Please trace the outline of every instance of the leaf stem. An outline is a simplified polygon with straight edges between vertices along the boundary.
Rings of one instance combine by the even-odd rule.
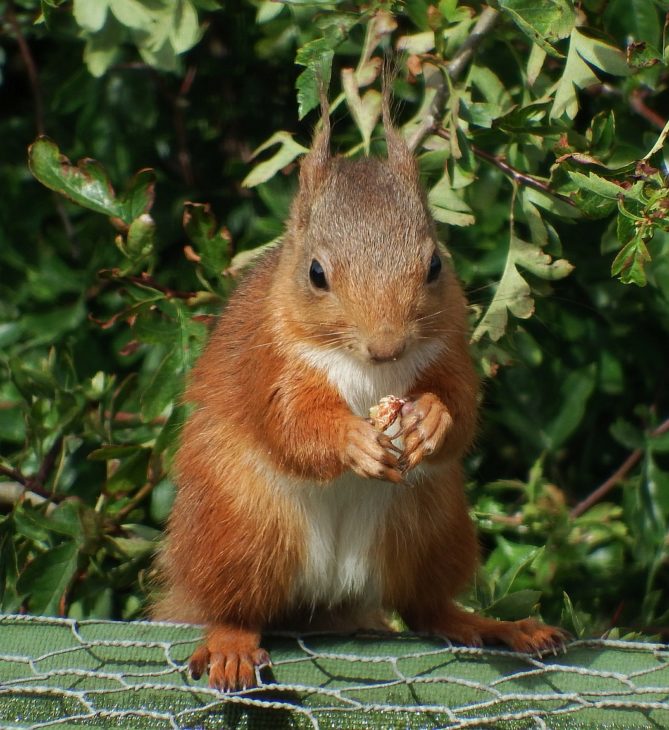
[[[508,176],[515,182],[521,185],[535,189],[550,195],[571,206],[577,207],[573,200],[553,190],[547,182],[538,178],[523,172],[513,167],[504,159],[474,145],[470,145],[471,150],[475,156],[495,166]],[[449,140],[451,136],[450,132],[442,127],[434,130],[434,134],[444,139]]]
[[[613,474],[598,487],[587,497],[576,505],[570,512],[570,517],[574,519],[581,515],[605,496],[615,486],[624,479],[628,473],[639,461],[643,454],[643,449],[637,448],[628,456]],[[669,430],[669,418],[650,433],[650,437],[655,437],[661,435]]]

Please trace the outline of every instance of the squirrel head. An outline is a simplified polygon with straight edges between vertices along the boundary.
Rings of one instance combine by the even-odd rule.
[[[299,190],[293,205],[282,252],[282,286],[290,287],[288,323],[298,339],[320,347],[347,351],[362,362],[379,363],[397,360],[435,340],[444,341],[447,328],[443,319],[451,301],[450,287],[460,291],[446,261],[447,254],[437,241],[436,231],[419,178],[418,164],[399,133],[391,124],[386,95],[382,109],[388,152],[386,159],[365,158],[353,160],[331,155],[329,117],[324,105],[321,128],[301,166]]]

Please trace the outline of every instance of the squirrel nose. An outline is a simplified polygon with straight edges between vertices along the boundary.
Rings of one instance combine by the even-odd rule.
[[[369,342],[367,345],[367,349],[370,359],[374,362],[384,362],[397,360],[403,353],[406,346],[406,342],[404,338],[386,336]]]

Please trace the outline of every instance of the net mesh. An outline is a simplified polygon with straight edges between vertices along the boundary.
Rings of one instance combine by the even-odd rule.
[[[202,636],[200,627],[148,622],[79,621],[29,616],[0,616],[0,728],[92,728],[219,728],[249,730],[307,728],[385,728],[669,728],[669,645],[601,640],[572,642],[565,654],[537,657],[502,650],[459,647],[437,639],[408,635],[387,636],[273,635],[262,643],[272,654],[273,668],[263,674],[263,686],[241,693],[224,694],[208,688],[205,678],[195,682],[187,675],[186,661]]]

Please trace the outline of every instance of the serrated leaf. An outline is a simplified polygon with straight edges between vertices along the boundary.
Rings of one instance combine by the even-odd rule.
[[[591,172],[587,176],[582,173],[572,171],[568,171],[569,177],[578,185],[579,189],[583,189],[596,194],[603,198],[616,201],[622,198],[633,200],[639,200],[642,193],[643,184],[639,181],[630,187],[625,187]]]
[[[306,67],[296,80],[296,84],[298,104],[298,118],[302,119],[307,113],[320,104],[320,91],[322,86],[324,94],[329,87],[332,63],[334,52],[326,39],[322,38],[307,43],[299,49],[296,56],[295,63]]]
[[[443,223],[460,226],[469,226],[476,222],[470,207],[454,192],[447,173],[445,174],[435,186],[429,191],[428,200],[434,218]]]
[[[258,164],[241,183],[243,187],[253,187],[268,180],[300,155],[308,152],[309,150],[295,141],[289,132],[279,130],[253,152],[252,158],[271,147],[278,144],[279,148],[271,158]]]
[[[575,41],[578,53],[587,62],[606,73],[617,76],[626,76],[630,74],[630,69],[626,61],[625,56],[621,50],[597,38],[592,37],[577,29],[572,37]]]
[[[86,159],[80,160],[78,165],[73,165],[65,156],[61,155],[56,144],[46,137],[41,137],[29,147],[29,166],[32,173],[42,184],[84,207],[109,216],[123,218],[124,214],[123,206],[119,202],[103,167],[96,160]]]
[[[645,265],[651,261],[651,258],[645,243],[638,235],[626,244],[613,261],[611,268],[611,274],[614,276],[618,275],[622,283],[627,284],[633,283],[639,286],[645,286],[647,282],[647,277],[645,271]]]
[[[562,57],[553,44],[557,41],[568,36],[573,29],[576,17],[572,3],[568,0],[544,0],[544,2],[534,2],[530,0],[499,0],[499,5],[502,11],[509,15],[519,28],[536,44],[552,56]]]
[[[20,575],[17,585],[18,592],[26,596],[30,610],[34,613],[46,615],[57,615],[59,611],[59,603],[76,571],[78,563],[78,545],[72,541],[68,541],[49,550],[37,556]]]
[[[564,259],[554,260],[539,247],[524,241],[511,232],[510,245],[504,270],[496,292],[487,310],[476,327],[472,337],[472,342],[477,342],[487,333],[493,341],[499,340],[505,332],[508,320],[508,311],[518,318],[527,319],[534,313],[534,302],[529,285],[518,270],[518,266],[525,268],[537,277],[547,280],[555,280],[563,278],[571,273],[573,266]]]
[[[569,119],[574,119],[578,111],[577,88],[585,88],[598,82],[596,75],[578,53],[577,44],[574,39],[579,35],[575,29],[572,34],[566,63],[555,93],[554,101],[550,116],[551,120],[560,118],[565,113]]]

